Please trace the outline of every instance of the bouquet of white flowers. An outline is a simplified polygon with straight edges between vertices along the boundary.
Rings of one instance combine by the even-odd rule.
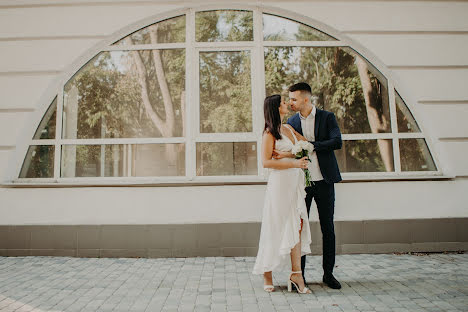
[[[314,151],[314,147],[310,142],[304,141],[298,141],[293,147],[291,151],[295,156],[297,160],[298,159],[299,159],[309,155],[310,152],[310,154]],[[310,173],[308,169],[302,169],[304,170],[305,178],[305,186],[307,187],[311,186],[311,180]]]

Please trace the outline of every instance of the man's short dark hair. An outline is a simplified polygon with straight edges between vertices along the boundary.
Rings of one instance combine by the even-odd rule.
[[[291,92],[299,91],[304,92],[306,92],[311,95],[312,94],[310,85],[305,82],[299,82],[301,83],[297,83],[289,87],[288,91]]]

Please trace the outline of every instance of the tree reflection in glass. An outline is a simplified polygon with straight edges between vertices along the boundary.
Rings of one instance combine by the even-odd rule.
[[[436,171],[437,169],[428,147],[424,139],[400,139],[399,142],[400,148],[401,170],[404,171]]]
[[[54,175],[54,153],[55,147],[50,145],[31,145],[28,149],[19,177],[22,178],[52,178]]]
[[[341,48],[337,47],[327,48],[289,47],[265,48],[265,68],[266,94],[282,93],[295,82],[302,81],[309,83],[312,89],[312,93],[317,99],[317,106],[335,113],[338,122],[342,133],[386,133],[391,132],[388,100],[387,81],[382,75],[365,60],[349,48]]]
[[[397,92],[395,92],[395,100],[396,104],[397,118],[398,132],[402,133],[415,132],[421,132],[417,123],[414,118],[412,114],[403,100]]]
[[[197,176],[210,176],[233,175],[257,175],[257,157],[256,142],[224,142],[220,143],[197,143],[197,173],[196,171]]]
[[[184,137],[186,132],[185,95],[185,50],[163,45],[160,50],[128,50],[129,46],[139,45],[181,43],[186,41],[186,15],[163,20],[138,30],[115,42],[113,46],[121,51],[101,52],[88,62],[64,85],[62,133],[56,134],[57,98],[53,101],[33,136],[34,140],[61,138],[65,139],[164,138]],[[364,140],[344,140],[343,150],[336,151],[342,172],[395,172],[392,139],[377,139],[379,133],[391,133],[387,79],[356,51],[347,47],[305,47],[300,45],[271,47],[274,41],[331,41],[336,39],[310,26],[285,18],[260,12],[263,18],[263,43],[271,46],[264,49],[266,95],[277,93],[287,96],[287,89],[291,84],[301,81],[308,82],[312,88],[314,102],[318,107],[334,112],[343,134],[371,134]],[[195,12],[195,41],[200,42],[238,42],[237,49],[232,43],[208,52],[199,42],[191,58],[199,56],[199,84],[195,83],[194,88],[199,87],[199,106],[191,111],[199,110],[199,131],[203,133],[227,133],[239,140],[239,132],[253,132],[252,109],[251,53],[260,46],[245,48],[241,42],[254,40],[253,12],[242,10],[217,10]],[[61,177],[88,176],[177,176],[185,174],[185,144],[133,144],[73,145],[63,141]],[[256,142],[197,142],[196,175],[232,175],[257,174]],[[402,171],[435,171],[436,166],[424,139],[399,139]],[[53,177],[54,146],[30,146],[19,177]],[[395,94],[397,128],[399,133],[421,132],[411,112],[397,92],[391,89]],[[410,135],[392,134],[393,140]],[[156,158],[165,168],[154,163]]]
[[[268,14],[263,14],[263,36],[265,41],[325,41],[336,40],[336,39],[316,29],[301,23],[288,19]]]
[[[370,133],[390,133],[391,129],[387,81],[383,75],[356,52],[349,48],[335,47],[325,48],[319,47],[315,48],[303,47],[273,47],[264,49],[266,94],[282,93],[286,94],[287,87],[296,82],[303,81],[309,83],[318,107],[333,112],[337,119],[341,132],[345,134]],[[391,140],[379,140],[378,146],[381,157],[385,165],[386,171],[393,171],[393,150]],[[350,154],[343,154],[344,157]]]
[[[68,81],[64,88],[63,135],[64,139],[126,138],[155,137],[177,137],[184,136],[185,130],[185,49],[168,49],[162,50],[123,51],[102,52],[90,61]],[[63,157],[67,161],[61,165],[68,168],[70,177],[75,175],[74,166],[83,161],[75,146],[63,150]],[[174,145],[168,144],[166,148],[166,158],[173,166],[177,160],[172,156],[177,153]],[[157,43],[159,34],[157,27],[148,27],[150,43]],[[133,36],[128,36],[122,40],[125,45],[133,45]]]
[[[109,144],[107,145],[64,145],[62,148],[62,177],[136,177],[159,176],[185,176],[185,144]],[[175,152],[168,158],[166,151],[171,150]],[[76,155],[71,161],[67,158],[71,155]]]
[[[234,132],[248,132],[252,131],[252,108],[250,58],[250,51],[239,51],[237,52],[200,52],[200,132],[207,133]]]
[[[56,120],[57,102],[57,98],[55,98],[42,119],[34,135],[33,139],[37,140],[38,139],[55,139],[56,129]]]
[[[64,96],[64,114],[63,137],[68,139],[154,137],[167,137],[182,136],[184,129],[183,123],[185,106],[185,54],[183,49],[173,50],[117,51],[100,53],[87,64],[65,85]]]
[[[197,42],[208,42],[231,41],[253,41],[253,14],[251,11],[229,10],[224,10],[220,11],[209,11],[197,12],[195,17],[196,39]]]
[[[341,172],[390,172],[394,171],[393,157],[389,159],[385,158],[381,153],[381,144],[392,146],[392,140],[345,140],[340,150],[336,150],[335,153],[339,166]],[[390,152],[393,153],[393,148]]]
[[[138,45],[143,44],[166,43],[172,43],[185,42],[185,32],[186,19],[185,15],[176,17],[165,20],[146,27],[135,32],[117,41],[112,45]],[[132,40],[127,40],[129,38]]]

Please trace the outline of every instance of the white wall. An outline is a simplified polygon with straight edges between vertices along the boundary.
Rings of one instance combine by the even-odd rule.
[[[242,3],[279,8],[312,18],[341,32],[373,54],[388,67],[399,91],[432,142],[445,174],[456,176],[452,180],[427,181],[342,183],[337,185],[336,220],[468,217],[468,167],[466,159],[468,146],[468,3],[461,2],[333,1],[236,1]],[[43,96],[53,81],[83,53],[115,31],[147,17],[187,6],[197,6],[210,2],[188,1],[186,5],[178,1],[59,1],[0,1],[0,180],[4,179],[23,129],[28,127],[31,115],[46,106]],[[117,187],[77,188],[0,188],[0,224],[75,224],[233,222],[259,221],[265,186],[207,186],[201,187]],[[228,4],[232,1],[215,1]]]
[[[196,223],[251,222],[260,222],[262,211],[265,186],[255,185],[253,186],[211,186],[189,187],[119,187],[71,188],[0,189],[2,204],[0,208],[0,224],[163,224]],[[466,217],[468,198],[468,181],[420,181],[361,183],[341,183],[336,185],[336,197],[335,220],[360,220],[415,219],[459,217]],[[315,207],[311,211],[311,220],[319,220]]]

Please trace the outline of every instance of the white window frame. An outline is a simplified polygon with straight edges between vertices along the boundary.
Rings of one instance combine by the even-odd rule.
[[[14,159],[15,164],[10,166],[9,181],[5,184],[40,185],[118,185],[151,184],[189,184],[264,183],[266,179],[261,163],[261,144],[263,124],[263,100],[265,96],[264,55],[264,48],[285,46],[304,47],[349,47],[362,55],[387,78],[391,128],[391,133],[346,134],[342,135],[343,140],[381,139],[392,139],[393,146],[394,172],[372,172],[342,173],[343,179],[351,181],[407,179],[423,179],[452,178],[443,174],[441,164],[434,150],[431,139],[425,135],[424,125],[418,122],[421,132],[415,133],[399,133],[397,128],[395,94],[395,88],[404,100],[404,88],[396,88],[397,81],[390,70],[375,56],[365,48],[327,25],[309,18],[280,9],[261,6],[236,5],[226,6],[209,5],[174,11],[150,17],[128,26],[117,32],[84,54],[65,71],[48,89],[40,101],[41,109],[37,110],[19,142]],[[130,138],[108,139],[62,139],[63,90],[65,85],[76,72],[98,53],[108,51],[153,50],[156,49],[185,49],[186,83],[185,137],[161,138]],[[219,133],[209,134],[199,133],[199,88],[198,84],[199,56],[200,51],[240,51],[247,50],[251,52],[252,111],[253,131],[249,133]],[[82,177],[64,178],[60,177],[62,145],[77,144],[150,144],[153,143],[185,143],[185,160],[186,176],[173,177]],[[197,142],[257,142],[257,156],[258,174],[246,176],[196,176],[196,146]],[[253,12],[253,22],[254,40],[246,42],[195,42],[195,16],[196,12],[209,10],[241,10]],[[182,43],[174,43],[122,46],[111,46],[114,42],[156,22],[183,15],[186,17],[186,41]],[[337,39],[333,41],[263,41],[263,14],[276,15],[311,26]],[[404,138],[421,138],[425,141],[438,171],[401,172],[399,140]],[[54,163],[54,178],[18,178],[27,151],[30,145],[51,145],[55,146]],[[56,139],[40,140],[32,139],[39,123],[55,97],[57,97],[56,132]],[[418,121],[411,101],[404,101],[414,118]]]

